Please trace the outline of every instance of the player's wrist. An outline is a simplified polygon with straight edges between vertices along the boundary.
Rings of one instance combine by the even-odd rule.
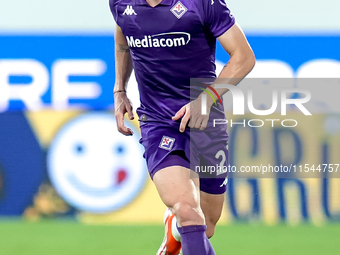
[[[116,80],[114,86],[113,90],[113,94],[121,93],[125,92],[123,93],[126,93],[126,83],[125,83],[122,81],[120,81]]]
[[[119,90],[115,90],[114,89],[113,94],[124,93],[126,94],[126,90],[124,89],[117,89]]]
[[[207,108],[210,109],[214,103],[215,102],[213,98],[209,95],[208,96],[207,94],[206,99]]]

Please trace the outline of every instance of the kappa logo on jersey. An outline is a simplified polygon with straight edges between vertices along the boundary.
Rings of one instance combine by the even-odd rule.
[[[132,6],[131,5],[127,5],[127,6],[123,14],[124,15],[137,15],[135,11],[134,11]]]
[[[160,144],[159,147],[166,150],[171,150],[175,141],[175,140],[176,139],[165,136],[163,136]]]
[[[171,8],[171,12],[179,19],[186,13],[188,9],[179,1],[180,2],[178,2]]]

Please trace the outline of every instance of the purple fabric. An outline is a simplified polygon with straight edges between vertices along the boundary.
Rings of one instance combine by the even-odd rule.
[[[210,242],[205,233],[206,229],[206,225],[194,225],[192,226],[178,227],[178,230],[181,235],[182,250],[183,254],[184,255],[215,255],[214,249],[213,248]]]
[[[160,169],[175,164],[186,164],[180,159],[168,158],[168,155],[177,150],[184,151],[185,155],[190,161],[191,170],[202,164],[207,165],[218,165],[222,162],[220,157],[216,158],[217,152],[223,149],[227,154],[226,145],[228,137],[226,131],[227,125],[212,129],[212,121],[208,122],[208,127],[205,132],[187,131],[183,134],[179,133],[179,121],[175,122],[171,119],[180,108],[191,100],[197,97],[203,90],[191,88],[190,78],[216,78],[215,65],[216,38],[225,32],[234,24],[235,20],[223,0],[179,0],[164,0],[153,8],[144,0],[110,0],[110,8],[116,22],[121,29],[129,45],[135,73],[139,88],[141,105],[137,110],[140,119],[146,119],[149,124],[141,123],[142,137],[141,142],[145,148],[145,156],[151,177]],[[200,175],[201,185],[201,190],[213,194],[220,194],[226,191],[226,186],[222,184],[226,175],[222,175],[212,181],[209,177],[206,182]],[[225,119],[223,106],[219,102],[211,108],[210,119]],[[173,139],[169,145],[159,146],[165,135]]]
[[[137,110],[139,116],[144,114],[158,120],[166,120],[170,122],[173,115],[184,105],[197,96],[190,94],[190,78],[215,78],[215,60],[216,38],[229,29],[236,22],[223,0],[181,0],[181,6],[177,0],[164,0],[158,5],[154,7],[149,6],[145,0],[110,0],[110,8],[115,20],[120,27],[129,45],[135,73],[139,88],[141,105]],[[183,14],[180,18],[176,16],[176,6],[180,9]],[[220,105],[212,108],[212,112],[224,109]]]
[[[140,143],[144,146],[145,150],[144,156],[146,160],[149,173],[152,179],[156,172],[163,168],[170,166],[178,165],[189,168],[194,171],[197,166],[205,165],[212,166],[221,165],[221,157],[216,158],[216,154],[222,150],[225,153],[226,159],[223,166],[228,166],[228,151],[226,147],[228,140],[228,135],[224,129],[216,130],[213,132],[205,130],[187,129],[184,133],[180,133],[178,124],[174,123],[170,125],[166,123],[156,122],[146,122],[140,121],[141,132],[142,136]],[[222,194],[226,192],[227,186],[223,184],[227,174],[221,174],[223,175],[200,176],[200,190],[210,194]],[[173,141],[171,148],[162,148],[160,144],[164,136],[171,138]],[[173,155],[176,151],[178,155]],[[188,159],[190,162],[190,166],[187,161]]]
[[[191,169],[190,168],[190,162],[179,155],[175,154],[169,154],[156,166],[155,167],[150,174],[151,178],[153,179],[154,174],[158,171],[164,168],[172,166],[180,166]]]
[[[234,17],[230,14],[230,10],[228,9],[224,0],[212,0],[210,1],[203,1],[204,8],[204,21],[205,25],[213,35],[216,38],[220,36],[230,28],[234,23]]]

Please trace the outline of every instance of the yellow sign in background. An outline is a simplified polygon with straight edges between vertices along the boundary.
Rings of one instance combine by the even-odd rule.
[[[279,179],[275,173],[269,173],[254,176],[238,174],[235,178],[229,178],[225,205],[220,223],[225,224],[238,220],[247,221],[261,221],[267,224],[275,224],[281,222],[296,224],[303,222],[311,222],[315,224],[321,224],[329,220],[340,218],[340,169],[337,170],[339,174],[333,173],[327,175],[323,172],[310,170],[299,173],[299,167],[295,175],[283,175]],[[291,114],[289,118],[294,119],[299,123],[296,127],[283,127],[278,120],[272,128],[271,122],[267,122],[261,127],[249,127],[248,122],[252,116],[232,119],[235,123],[245,121],[246,125],[236,125],[229,127],[230,141],[229,145],[230,163],[238,169],[242,166],[279,165],[293,165],[298,167],[309,163],[309,167],[325,164],[340,164],[340,134],[336,124],[340,122],[339,115],[320,114],[309,117]],[[148,178],[142,191],[131,203],[116,211],[103,214],[95,214],[81,211],[77,214],[80,221],[91,224],[106,223],[132,224],[161,223],[165,207],[162,203],[151,180]],[[47,149],[62,126],[83,112],[79,111],[58,111],[47,110],[36,112],[27,112],[26,115],[42,147]],[[138,121],[134,120],[129,123],[138,128]],[[282,119],[282,116],[271,116],[272,119]]]

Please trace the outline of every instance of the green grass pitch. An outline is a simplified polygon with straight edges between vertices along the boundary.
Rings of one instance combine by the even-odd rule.
[[[163,238],[163,226],[86,226],[73,221],[43,221],[35,223],[30,223],[19,220],[0,220],[0,255],[100,255],[154,255]],[[235,224],[228,226],[219,226],[216,231],[216,235],[211,239],[217,255],[231,254],[236,255],[279,255],[283,254],[292,255],[319,255],[324,254],[331,255],[340,254],[340,224],[330,224],[320,227],[305,225],[291,227],[283,225],[273,226]]]

